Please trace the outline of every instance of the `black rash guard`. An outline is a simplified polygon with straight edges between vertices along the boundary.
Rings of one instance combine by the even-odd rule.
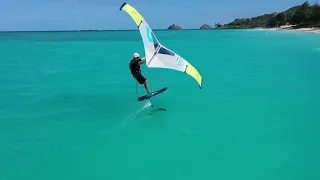
[[[134,59],[131,60],[129,64],[129,67],[131,71],[131,73],[136,80],[141,84],[144,84],[146,80],[146,78],[142,76],[142,74],[140,72],[140,66],[139,61],[141,61],[141,59],[140,57],[138,61]]]
[[[139,61],[141,61],[141,59],[140,57],[138,61],[134,59],[131,60],[129,65],[131,72],[131,74],[136,74],[134,73],[140,72],[140,66]]]

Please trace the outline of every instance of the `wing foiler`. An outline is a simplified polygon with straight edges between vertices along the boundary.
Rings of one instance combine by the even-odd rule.
[[[162,68],[166,68],[175,70],[183,72],[191,76],[196,80],[199,85],[200,89],[202,88],[202,83],[203,79],[197,70],[187,61],[176,53],[166,47],[160,43],[147,23],[140,13],[133,7],[127,3],[123,3],[120,9],[126,12],[131,16],[135,23],[138,27],[142,38],[146,56],[146,67]]]

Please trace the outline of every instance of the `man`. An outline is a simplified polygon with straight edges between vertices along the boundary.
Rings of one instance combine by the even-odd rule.
[[[138,84],[144,84],[145,89],[146,89],[148,94],[151,94],[151,92],[148,86],[148,80],[147,80],[142,76],[140,68],[140,65],[145,63],[146,62],[146,58],[145,57],[141,58],[138,57],[140,57],[138,53],[134,53],[133,56],[134,58],[130,61],[129,65],[131,72],[131,73],[135,79],[140,83]]]

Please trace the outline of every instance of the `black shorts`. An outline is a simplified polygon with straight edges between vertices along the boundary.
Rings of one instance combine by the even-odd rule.
[[[133,75],[135,79],[140,83],[138,84],[144,84],[146,80],[142,75],[140,72],[138,72]]]

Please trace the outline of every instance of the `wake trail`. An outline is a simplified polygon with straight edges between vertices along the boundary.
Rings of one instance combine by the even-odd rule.
[[[152,106],[152,105],[151,101],[147,101],[142,108],[143,109],[138,110],[137,113],[138,113],[151,106]]]

